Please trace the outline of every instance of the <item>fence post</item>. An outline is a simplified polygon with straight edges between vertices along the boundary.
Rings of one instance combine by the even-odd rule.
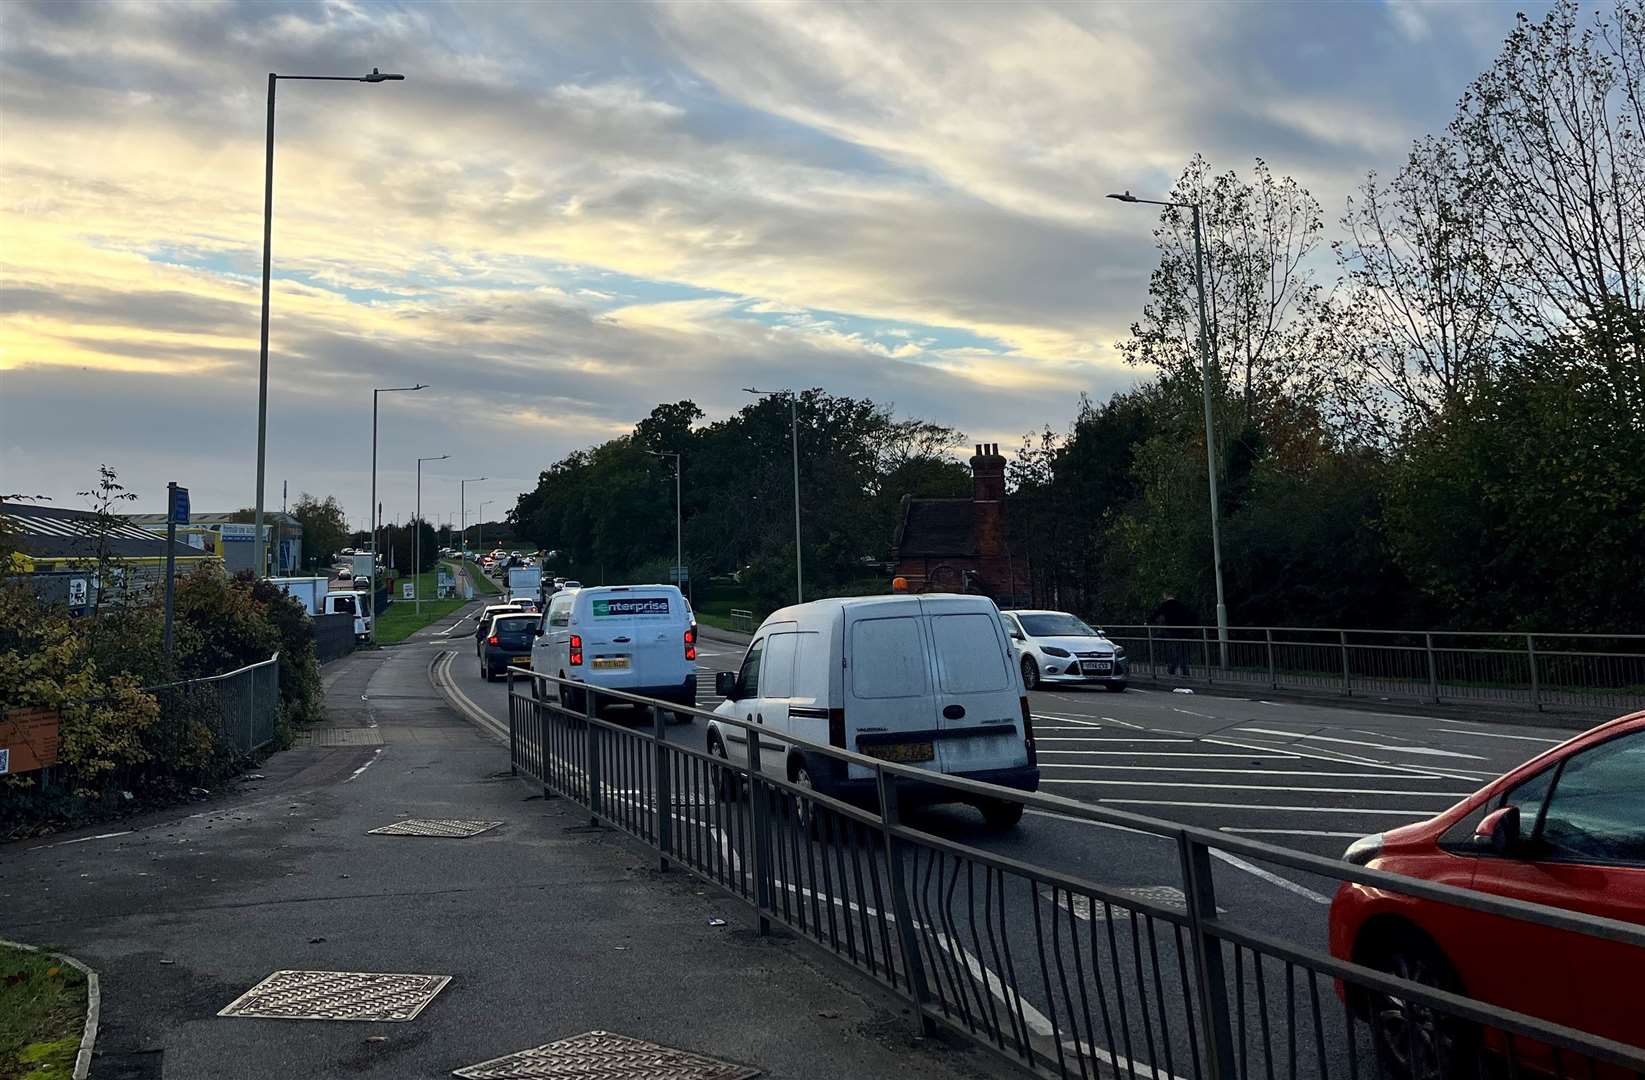
[[[1265,638],[1267,661],[1271,689],[1278,689],[1274,649],[1274,645],[1271,628],[1265,628]]]
[[[763,788],[759,781],[761,774],[761,748],[758,730],[751,728],[746,731],[749,771],[749,795],[754,837],[755,890],[758,913],[758,932],[760,936],[769,936],[771,928],[768,912],[774,908],[771,886],[770,851],[768,841],[770,827],[769,810],[769,789]]]
[[[1149,672],[1150,679],[1157,680],[1157,667],[1155,659],[1155,647],[1152,624],[1145,627],[1147,633],[1147,637]]]
[[[1430,697],[1432,702],[1436,704],[1440,703],[1440,697],[1438,683],[1436,658],[1433,643],[1433,636],[1430,631],[1424,634]]]
[[[1534,645],[1534,635],[1527,633],[1526,638],[1526,643],[1530,675],[1532,703],[1538,711],[1542,711],[1537,656]]]
[[[517,721],[517,711],[514,694],[514,675],[512,664],[506,671],[506,680],[508,707],[510,753],[510,776],[517,776],[518,744]]]
[[[598,825],[601,799],[601,766],[599,729],[596,722],[597,709],[594,691],[585,682],[583,692],[590,820],[591,827]]]
[[[1207,683],[1215,683],[1210,659],[1209,642],[1209,627],[1202,627],[1202,656],[1205,668]]]
[[[1208,849],[1201,843],[1191,840],[1186,833],[1179,833],[1179,852],[1201,1008],[1200,1017],[1212,1080],[1234,1080],[1237,1076],[1221,940],[1203,926],[1207,918],[1215,920],[1217,912],[1215,889]]]
[[[922,1037],[932,1035],[936,1026],[924,1010],[929,993],[902,865],[902,846],[893,833],[900,825],[900,808],[894,778],[888,778],[883,768],[876,767],[876,780],[879,797],[893,910],[908,989],[912,997],[917,1034]]]
[[[653,738],[655,745],[655,794],[656,834],[659,851],[659,871],[667,871],[669,867],[668,855],[672,845],[671,785],[665,735],[666,713],[655,705],[652,709],[654,723]]]
[[[1349,661],[1349,653],[1346,629],[1339,630],[1339,636],[1342,664],[1343,686],[1342,692],[1344,696],[1351,696],[1351,681]]]

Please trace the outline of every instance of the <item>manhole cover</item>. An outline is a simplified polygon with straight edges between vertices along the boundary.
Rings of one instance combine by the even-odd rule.
[[[457,819],[414,819],[405,820],[369,831],[370,834],[455,838],[467,838],[483,833],[501,825],[502,821],[480,821]]]
[[[1187,912],[1186,896],[1181,889],[1171,886],[1153,886],[1115,887],[1111,890],[1122,898],[1143,901],[1180,912]],[[1080,920],[1106,921],[1111,906],[1117,920],[1128,920],[1130,909],[1123,905],[1123,899],[1106,906],[1099,901],[1094,906],[1087,896],[1075,893],[1072,897],[1072,913]],[[1066,911],[1069,905],[1069,893],[1059,891],[1054,898],[1054,902]],[[1042,887],[1042,896],[1048,901],[1053,901],[1053,892]],[[1225,913],[1226,909],[1219,907],[1217,912]]]
[[[759,1070],[709,1058],[681,1050],[602,1031],[593,1031],[456,1070],[453,1075],[471,1080],[535,1080],[540,1077],[555,1080],[748,1080],[759,1075]]]
[[[450,976],[437,975],[278,970],[219,1012],[219,1016],[321,1020],[412,1021],[450,980]]]
[[[370,745],[384,745],[380,729],[371,727],[348,727],[328,728],[314,728],[298,734],[293,741],[293,747],[325,748]]]

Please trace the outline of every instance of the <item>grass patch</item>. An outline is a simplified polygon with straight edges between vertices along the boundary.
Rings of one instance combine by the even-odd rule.
[[[478,564],[472,562],[467,564],[467,568],[470,578],[474,584],[476,595],[499,595],[502,587],[486,575]]]
[[[766,613],[760,610],[751,594],[717,586],[710,589],[703,589],[693,605],[699,621],[704,624],[726,630],[740,629],[732,626],[730,612],[734,609],[754,612],[753,625],[757,627]]]
[[[70,1076],[84,1029],[87,996],[85,975],[79,970],[44,953],[0,946],[0,1080]]]
[[[403,641],[414,632],[447,616],[461,608],[467,601],[459,598],[445,600],[429,599],[437,595],[437,570],[417,575],[417,587],[424,598],[420,616],[415,601],[402,599],[398,589],[394,602],[385,610],[377,615],[374,628],[374,638],[380,644],[393,644]],[[413,580],[406,576],[401,582]]]

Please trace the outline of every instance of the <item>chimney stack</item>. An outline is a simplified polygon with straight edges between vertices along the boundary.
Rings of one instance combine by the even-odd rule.
[[[974,541],[979,557],[995,557],[1003,555],[1007,549],[1005,534],[1004,508],[1006,459],[999,454],[998,444],[975,444],[976,453],[971,460],[974,481],[973,508]]]

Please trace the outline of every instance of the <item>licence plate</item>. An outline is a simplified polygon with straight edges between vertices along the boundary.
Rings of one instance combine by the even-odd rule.
[[[597,669],[625,669],[629,667],[629,659],[625,657],[595,657],[592,662],[592,666]]]
[[[1085,662],[1082,666],[1085,673],[1104,675],[1111,674],[1113,665],[1111,661],[1100,661],[1096,662]]]
[[[862,754],[882,760],[899,763],[921,763],[934,759],[934,748],[931,742],[900,743],[872,744],[860,747]]]
[[[516,666],[530,667],[530,656],[518,656],[511,659],[511,663]]]

